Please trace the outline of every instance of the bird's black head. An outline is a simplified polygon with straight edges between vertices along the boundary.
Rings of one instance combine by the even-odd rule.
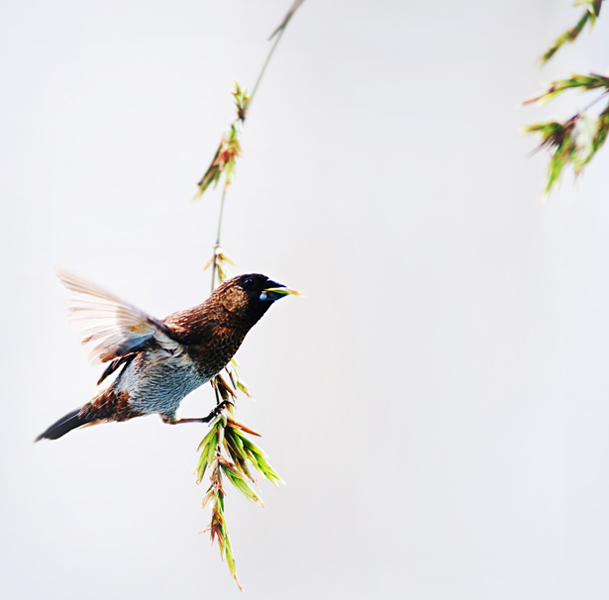
[[[296,292],[262,274],[255,273],[237,276],[219,286],[213,294],[218,294],[224,308],[236,318],[243,321],[244,325],[251,327],[259,320],[275,301],[289,294],[296,294]]]
[[[286,295],[282,293],[277,293],[276,289],[286,288],[286,286],[270,279],[266,276],[261,274],[247,274],[235,277],[233,280],[246,294],[250,302],[259,301],[257,302],[269,303],[279,299]]]

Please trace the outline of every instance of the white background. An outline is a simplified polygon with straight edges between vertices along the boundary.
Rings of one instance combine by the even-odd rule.
[[[232,492],[227,499],[228,522],[246,596],[241,596],[205,533],[210,514],[199,506],[206,487],[195,485],[193,473],[204,426],[167,427],[156,417],[83,429],[54,442],[31,443],[51,422],[93,397],[98,370],[91,368],[63,314],[64,291],[52,273],[55,266],[83,275],[159,317],[200,302],[208,295],[209,273],[201,273],[214,241],[219,192],[189,203],[232,113],[231,78],[251,87],[270,45],[266,40],[289,6],[289,0],[42,2],[7,0],[0,7],[0,159],[2,295],[2,422],[0,426],[0,595],[11,599],[304,598],[515,599],[605,599],[609,593],[609,224],[608,149],[602,151],[574,187],[570,175],[546,204],[542,203],[546,155],[527,156],[536,140],[518,135],[518,126],[551,116],[568,117],[590,100],[576,94],[541,111],[515,105],[538,90],[538,81],[577,72],[607,70],[609,13],[540,73],[534,63],[552,40],[579,18],[569,1],[307,1],[294,17],[265,76],[244,129],[237,179],[227,198],[223,244],[243,272],[260,271],[306,292],[306,300],[287,299],[274,306],[247,338],[238,356],[257,401],[240,398],[237,417],[264,434],[261,443],[288,484],[279,491],[263,484],[264,511]],[[183,403],[181,416],[206,415],[213,403],[211,389],[200,389]]]

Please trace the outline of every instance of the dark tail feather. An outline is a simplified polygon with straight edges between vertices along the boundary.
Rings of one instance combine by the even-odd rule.
[[[67,414],[52,425],[35,439],[35,442],[44,439],[54,440],[59,438],[74,429],[98,420],[90,415],[79,416],[81,409],[79,408]]]

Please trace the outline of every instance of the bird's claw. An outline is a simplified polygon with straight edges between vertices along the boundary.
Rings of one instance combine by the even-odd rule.
[[[162,417],[163,421],[168,424],[195,423],[208,423],[217,417],[221,414],[223,410],[229,406],[233,406],[233,403],[227,400],[224,400],[215,407],[206,417],[196,418],[185,418],[177,420],[167,417]]]
[[[232,402],[228,400],[225,400],[221,402],[210,412],[208,416],[203,419],[203,422],[208,422],[212,420],[221,414],[224,409],[230,406],[234,406]]]

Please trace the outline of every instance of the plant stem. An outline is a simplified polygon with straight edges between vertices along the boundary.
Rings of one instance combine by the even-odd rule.
[[[212,266],[211,287],[211,291],[213,292],[215,288],[216,270],[216,256],[215,252],[220,245],[221,230],[224,204],[227,186],[225,185],[223,189],[221,201],[218,225],[216,240],[214,248],[214,257]],[[248,104],[248,110],[255,95],[265,71],[276,48],[287,26],[287,21],[278,33],[275,40],[259,74],[250,97]]]
[[[244,478],[252,478],[247,467],[245,455],[232,456],[230,448],[225,441],[225,431],[227,424],[227,418],[225,414],[216,424],[216,440],[215,457],[210,478],[211,484],[203,506],[213,497],[212,519],[210,525],[212,542],[217,538],[221,554],[226,558],[229,569],[238,586],[242,590],[241,584],[237,578],[236,566],[224,517],[224,492],[222,488],[222,475],[221,460],[227,469],[231,468],[232,476],[226,475],[232,484],[250,500],[261,502]],[[245,113],[257,91],[259,85],[272,56],[292,16],[304,0],[296,0],[273,35],[277,36],[266,58],[247,103],[240,99],[240,89],[237,84],[235,95],[238,111],[237,119],[231,124],[231,133],[235,136],[230,140],[237,145],[233,147],[237,156],[240,155],[238,142],[235,138],[245,118]],[[221,232],[226,192],[231,179],[225,171],[218,222],[216,239],[213,251],[211,275],[211,293],[215,290],[216,272],[219,271],[221,280],[223,271],[219,269],[218,257],[227,258],[220,253]],[[230,387],[225,382],[218,373],[211,382],[218,406],[231,395],[237,397]],[[264,460],[255,459],[254,467],[275,485],[280,478]],[[222,174],[213,170],[225,143],[224,136],[211,165],[201,181],[200,185],[210,176],[216,185]],[[199,464],[199,481],[203,476],[208,464],[210,448],[204,447]],[[232,370],[227,370],[235,390],[241,389],[248,395],[247,388],[237,377],[233,379]],[[239,471],[221,457],[223,444]],[[232,402],[228,401],[227,413],[232,416],[233,412]],[[212,181],[207,181],[197,197],[205,191]],[[232,159],[230,175],[234,172],[234,155]],[[240,424],[242,430],[259,435]],[[236,369],[236,364],[230,368]]]
[[[603,93],[591,102],[581,111],[579,112],[584,112],[586,111],[599,101],[605,97],[609,94],[609,90],[605,90]]]
[[[225,197],[227,185],[224,185],[221,200],[219,217],[216,240],[214,247],[214,254],[212,267],[211,286],[211,292],[213,292],[215,288],[216,261],[217,259],[216,251],[220,244],[221,230]]]
[[[266,59],[252,91],[248,105],[248,110],[255,95],[264,73],[271,58],[286,28],[287,22],[281,30],[280,30],[272,47]]]

